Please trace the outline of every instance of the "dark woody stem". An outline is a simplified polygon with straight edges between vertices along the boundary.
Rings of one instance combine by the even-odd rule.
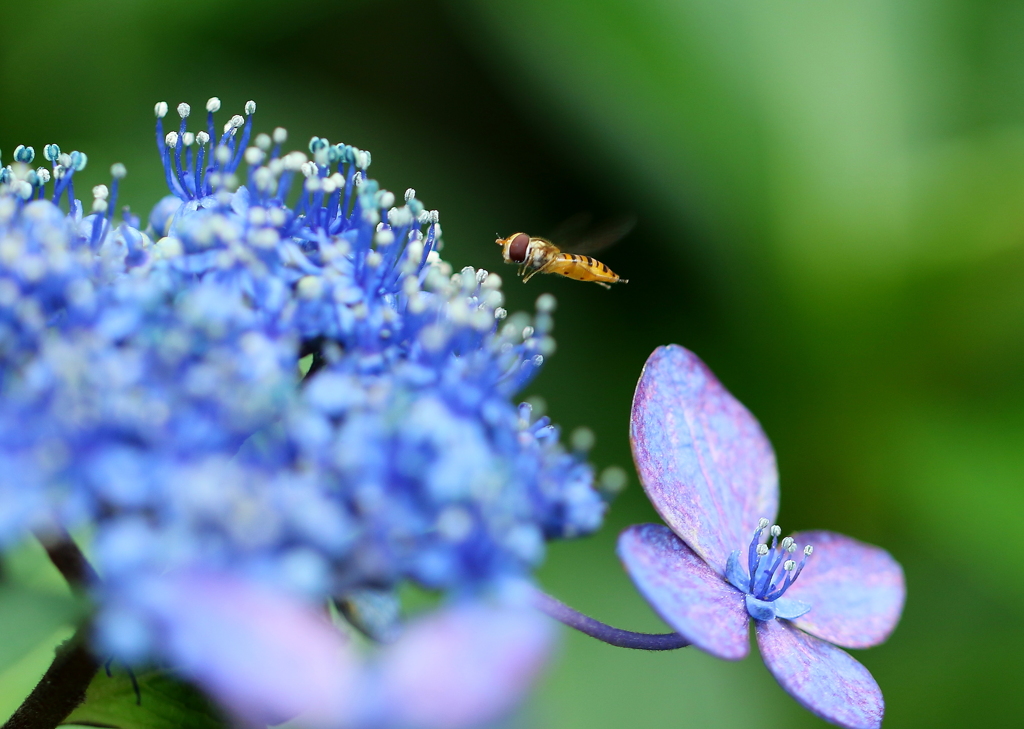
[[[89,650],[87,643],[88,626],[81,626],[73,637],[57,648],[54,660],[36,687],[1,729],[55,729],[84,700],[86,690],[99,668],[99,663]],[[68,533],[60,528],[36,533],[37,538],[42,544],[51,560],[76,593],[84,593],[88,585],[98,582],[98,575]]]
[[[35,535],[46,551],[51,561],[76,593],[83,593],[90,584],[96,584],[100,581],[98,575],[67,531],[60,527],[51,527],[45,531],[37,531]]]
[[[55,659],[33,691],[4,725],[2,729],[55,729],[85,698],[86,689],[97,672],[99,665],[86,646],[85,637],[85,628],[80,628],[72,638],[57,648]]]
[[[536,590],[533,599],[535,607],[549,616],[587,635],[614,646],[642,650],[655,651],[672,650],[686,647],[691,644],[677,633],[649,634],[618,629],[583,614],[545,593]]]

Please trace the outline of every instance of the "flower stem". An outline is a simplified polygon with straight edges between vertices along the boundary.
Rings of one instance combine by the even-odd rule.
[[[49,558],[75,592],[84,592],[90,584],[98,584],[99,576],[70,535],[62,527],[50,526],[44,531],[37,531],[35,535],[46,551]]]
[[[88,626],[81,626],[73,637],[57,648],[55,658],[36,687],[1,729],[55,729],[85,698],[86,690],[99,668],[99,663],[88,648],[87,641]],[[70,535],[61,528],[51,528],[36,534],[51,560],[75,592],[84,592],[88,585],[98,582],[98,576]]]
[[[55,659],[32,692],[4,725],[2,729],[55,729],[84,699],[87,688],[100,666],[88,649],[84,636],[85,628],[80,628],[72,638],[58,647]]]
[[[585,634],[614,646],[649,651],[673,650],[686,647],[691,644],[677,633],[649,634],[618,629],[583,614],[545,593],[536,590],[534,597],[534,606],[549,616]]]

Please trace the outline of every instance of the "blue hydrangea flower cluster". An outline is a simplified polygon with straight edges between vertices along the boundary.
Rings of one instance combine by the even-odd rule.
[[[32,168],[33,148],[19,147],[0,177],[0,542],[8,545],[55,522],[68,529],[90,526],[102,584],[95,585],[98,646],[128,662],[165,657],[164,635],[144,587],[151,576],[189,569],[232,575],[308,599],[343,598],[368,589],[387,592],[406,580],[453,594],[477,593],[510,577],[524,577],[542,559],[546,540],[584,535],[599,527],[605,509],[583,451],[562,448],[557,427],[512,402],[553,350],[551,296],[541,296],[535,316],[505,314],[499,276],[471,267],[456,273],[440,258],[441,234],[437,211],[427,211],[410,188],[400,199],[367,176],[369,152],[314,137],[307,152],[282,152],[286,131],[253,135],[253,101],[218,132],[213,119],[221,101],[209,100],[205,127],[193,130],[190,105],[178,105],[178,130],[164,133],[167,104],[156,105],[157,142],[171,195],[156,204],[144,230],[130,212],[115,220],[117,189],[126,169],[114,164],[112,186],[96,185],[89,215],[74,195],[73,179],[87,164],[85,154],[45,147],[49,167]]]

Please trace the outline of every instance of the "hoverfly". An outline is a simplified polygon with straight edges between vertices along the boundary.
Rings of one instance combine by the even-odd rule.
[[[532,237],[523,232],[519,232],[505,238],[498,237],[495,242],[502,247],[502,254],[505,262],[519,264],[518,274],[525,283],[538,273],[553,273],[576,280],[593,282],[608,289],[612,283],[628,283],[603,263],[585,253],[596,252],[610,246],[629,232],[635,223],[633,218],[616,220],[593,233],[581,237],[578,243],[566,246],[566,252],[545,238]],[[581,214],[567,221],[560,228],[565,233],[555,238],[568,240],[589,222],[589,215]]]

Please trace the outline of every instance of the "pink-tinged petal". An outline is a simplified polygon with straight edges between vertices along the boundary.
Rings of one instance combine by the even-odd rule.
[[[173,667],[191,679],[241,719],[256,724],[275,724],[301,715],[303,726],[332,727],[347,719],[358,668],[341,634],[320,614],[302,602],[264,587],[232,576],[201,573],[179,573],[162,577],[147,586],[144,599],[162,634],[164,650]]]
[[[744,595],[724,580],[666,526],[652,524],[630,526],[618,538],[618,554],[624,566],[640,592],[656,611],[673,629],[700,649],[722,659],[737,660],[744,658],[749,651],[748,616],[744,602]]]
[[[825,720],[849,729],[876,729],[881,726],[884,710],[884,701],[879,687],[867,669],[843,650],[807,634],[782,621],[772,620],[756,624],[758,645],[768,669],[785,690],[807,709]]]
[[[778,477],[774,451],[756,419],[721,384],[697,356],[676,344],[658,348],[648,359],[635,391],[631,420],[631,444],[640,479],[651,502],[669,527],[721,575],[731,550],[745,550],[761,517],[774,521],[778,507]]]
[[[787,591],[785,597],[811,604],[811,610],[793,621],[796,626],[827,641],[848,648],[867,648],[883,642],[891,633],[900,619],[905,599],[905,584],[902,567],[885,550],[836,533],[824,531],[810,531],[792,535],[799,546],[813,545],[813,551],[799,577]]]
[[[458,729],[475,726],[501,718],[521,701],[548,658],[554,637],[552,622],[531,608],[496,607],[472,603],[452,607],[412,623],[397,642],[387,648],[382,658],[379,674],[386,724],[419,729]]]

